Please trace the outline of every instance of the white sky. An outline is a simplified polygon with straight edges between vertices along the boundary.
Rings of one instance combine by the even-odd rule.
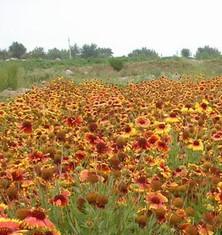
[[[23,43],[30,50],[37,46],[41,46],[47,49],[55,47],[60,48],[67,48],[67,40],[69,35],[72,44],[76,43],[81,46],[85,43],[89,43],[93,42],[102,47],[108,47],[112,48],[115,55],[125,55],[134,49],[145,47],[154,49],[161,55],[165,56],[175,54],[183,48],[190,48],[194,54],[197,47],[207,45],[218,48],[222,52],[222,33],[221,29],[222,17],[222,0],[0,0],[0,49],[8,48],[14,40]]]

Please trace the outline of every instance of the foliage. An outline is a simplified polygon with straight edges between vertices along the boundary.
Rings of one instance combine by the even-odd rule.
[[[210,46],[206,46],[202,48],[200,47],[198,48],[195,56],[198,59],[208,59],[217,58],[221,56],[221,52],[216,48],[208,47]]]
[[[9,55],[8,56],[8,51],[4,49],[5,50],[0,50],[0,60],[3,60],[7,59]]]
[[[113,54],[112,49],[108,48],[99,48],[97,49],[98,57],[103,58],[107,58],[112,56]]]
[[[70,50],[71,48],[71,54],[72,58],[74,58],[80,56],[81,50],[77,44],[76,43],[72,46],[71,46]]]
[[[1,76],[0,85],[0,90],[2,90],[10,88],[14,90],[16,89],[18,85],[18,81],[19,77],[18,78],[19,69],[18,65],[14,63],[10,64],[9,64],[3,68],[0,69],[0,78]]]
[[[84,58],[104,58],[111,57],[113,53],[111,49],[109,48],[101,48],[99,47],[98,49],[97,45],[92,43],[93,44],[87,45],[89,44],[84,44],[81,49],[81,56]]]
[[[18,58],[22,58],[26,52],[26,48],[25,47],[22,43],[14,42],[13,42],[11,46],[9,48],[9,52],[12,57]]]
[[[56,48],[52,48],[54,49],[49,49],[47,55],[48,58],[51,59],[58,59],[56,58],[63,59],[67,59],[69,57],[69,53],[68,50],[63,50],[65,49],[60,50]]]
[[[130,57],[134,57],[145,58],[154,59],[159,57],[157,52],[156,52],[153,50],[149,49],[145,47],[142,47],[144,48],[134,50],[129,54],[127,55]]]
[[[90,58],[94,57],[94,58],[98,56],[97,45],[92,43],[93,44],[87,45],[89,44],[84,44],[81,49],[81,56],[84,58],[88,58],[92,57]]]
[[[123,69],[124,65],[123,60],[118,58],[111,58],[109,61],[109,63],[114,70],[119,72],[120,71]]]
[[[43,47],[37,47],[35,48],[29,53],[28,57],[33,58],[40,59],[41,58],[42,59],[46,57],[46,54]]]
[[[120,85],[125,85],[130,82],[138,83],[138,82],[155,79],[162,75],[166,75],[171,79],[178,79],[179,76],[182,80],[186,79],[193,80],[203,79],[203,74],[208,80],[213,76],[217,76],[222,74],[222,61],[220,58],[202,61],[202,63],[198,63],[194,60],[187,61],[182,58],[161,58],[154,60],[150,60],[138,61],[137,59],[122,57],[117,59],[123,60],[125,69],[117,73],[110,67],[109,60],[111,59],[103,58],[95,58],[85,59],[80,57],[76,57],[71,60],[69,59],[58,60],[40,59],[31,59],[11,61],[0,61],[0,90],[5,90],[7,87],[4,79],[8,76],[6,72],[11,65],[14,64],[18,67],[18,73],[16,77],[17,81],[17,88],[22,87],[29,87],[33,84],[59,76],[66,76],[65,70],[69,69],[75,72],[68,77],[79,83],[84,81],[91,80],[93,77],[104,82]],[[125,77],[125,79],[121,79],[121,77]]]
[[[181,50],[181,56],[187,58],[189,58],[191,56],[191,52],[190,49],[184,48]]]

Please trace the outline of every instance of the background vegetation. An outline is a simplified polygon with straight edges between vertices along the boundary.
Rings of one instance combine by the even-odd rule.
[[[86,80],[97,79],[102,80],[106,82],[123,85],[132,82],[139,82],[145,80],[154,79],[160,76],[165,75],[172,79],[181,79],[182,75],[193,79],[203,75],[207,77],[222,75],[222,56],[218,49],[207,46],[198,48],[196,54],[192,58],[190,49],[184,47],[181,51],[181,56],[165,57],[160,57],[156,51],[145,47],[140,49],[133,50],[128,56],[118,57],[113,57],[112,49],[99,47],[95,44],[84,44],[81,48],[76,44],[70,46],[70,50],[53,48],[45,52],[43,47],[35,47],[32,51],[28,51],[22,43],[15,42],[6,50],[0,50],[0,91],[7,89],[15,90],[19,88],[29,88],[34,84],[38,84],[42,82],[59,76],[63,76],[68,78],[73,79],[77,82],[81,82]]]

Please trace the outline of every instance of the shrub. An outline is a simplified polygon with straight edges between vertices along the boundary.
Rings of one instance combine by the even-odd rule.
[[[159,56],[157,52],[153,50],[149,49],[145,47],[142,47],[144,48],[133,50],[130,54],[129,52],[128,57],[133,58],[148,59],[155,59],[159,58]]]
[[[185,48],[184,47],[181,51],[181,56],[187,58],[189,58],[191,55],[191,51],[189,49]]]
[[[19,71],[18,65],[14,64],[12,64],[7,67],[8,81],[8,88],[11,88],[15,90],[17,88],[18,76],[18,69]]]
[[[22,56],[26,53],[26,49],[27,50],[23,44],[17,42],[13,42],[11,46],[9,48],[9,52],[12,57],[18,58],[22,58]]]
[[[2,90],[10,88],[14,90],[17,89],[18,83],[18,75],[19,69],[18,65],[14,64],[9,64],[2,68],[1,67],[0,74],[0,90]]]
[[[115,71],[119,71],[122,70],[123,66],[124,68],[124,64],[122,60],[117,58],[113,58],[109,60],[109,63],[111,66]]]
[[[202,48],[201,47],[197,49],[196,56],[194,56],[198,59],[208,59],[217,58],[221,56],[221,52],[216,48],[208,47],[210,46],[206,46]]]

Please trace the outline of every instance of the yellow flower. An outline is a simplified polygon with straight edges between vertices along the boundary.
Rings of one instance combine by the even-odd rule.
[[[191,140],[190,145],[189,143],[188,148],[193,150],[194,151],[203,151],[204,150],[204,146],[202,141],[200,140]]]
[[[166,117],[165,121],[168,123],[176,123],[180,121],[180,117],[179,119],[177,112],[173,111]]]
[[[195,111],[193,108],[183,107],[181,110],[182,113],[194,113]]]
[[[132,123],[130,123],[125,129],[125,133],[122,134],[123,137],[128,138],[132,136],[138,135],[136,134],[138,133],[136,129]]]
[[[219,182],[217,185],[218,190],[221,191],[222,191],[222,182]]]
[[[201,103],[198,103],[198,101],[195,105],[195,111],[199,113],[203,113],[204,112],[208,113],[212,112],[212,108],[209,106],[209,102],[207,100],[203,99]]]
[[[206,209],[210,210],[214,210],[215,209],[214,206],[208,203],[209,204],[204,205],[206,206]]]
[[[155,133],[158,134],[168,134],[170,132],[171,128],[171,127],[170,125],[165,123],[166,122],[158,122],[158,121],[154,123],[155,127]]]

